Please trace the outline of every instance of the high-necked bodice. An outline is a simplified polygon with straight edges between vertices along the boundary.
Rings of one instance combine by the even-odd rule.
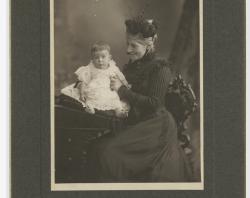
[[[141,59],[134,62],[129,62],[124,68],[123,72],[127,80],[132,86],[131,90],[124,87],[121,87],[118,92],[121,98],[129,101],[132,107],[130,116],[139,121],[142,117],[142,119],[146,116],[155,112],[164,106],[164,100],[168,85],[171,79],[171,72],[169,63],[162,59],[157,58],[155,54],[148,54]]]

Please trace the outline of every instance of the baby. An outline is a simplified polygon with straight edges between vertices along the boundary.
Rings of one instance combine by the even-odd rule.
[[[82,103],[86,111],[92,114],[95,114],[95,109],[105,111],[110,110],[114,110],[117,117],[126,117],[129,110],[129,105],[123,101],[121,101],[117,93],[110,88],[110,79],[113,77],[117,77],[126,87],[130,88],[130,86],[122,73],[116,65],[116,64],[112,59],[110,52],[110,47],[107,43],[99,42],[92,46],[91,51],[91,61],[87,66],[83,66],[77,69],[75,73],[77,75],[79,82],[77,86],[71,85],[61,90],[62,93],[76,99]]]

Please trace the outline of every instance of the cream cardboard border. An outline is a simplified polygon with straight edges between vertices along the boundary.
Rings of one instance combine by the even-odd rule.
[[[200,150],[201,172],[201,182],[177,183],[69,183],[59,184],[55,183],[55,158],[54,160],[55,153],[54,144],[55,140],[54,133],[54,0],[50,0],[50,83],[51,89],[50,96],[51,105],[50,103],[51,119],[51,191],[81,191],[88,190],[86,191],[107,190],[204,190],[204,152],[203,137],[204,133],[203,106],[204,99],[203,94],[203,0],[199,0],[200,30]]]

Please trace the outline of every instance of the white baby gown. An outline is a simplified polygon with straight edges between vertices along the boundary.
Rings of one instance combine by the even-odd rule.
[[[110,85],[110,78],[114,76],[118,77],[121,81],[126,87],[130,88],[130,86],[126,80],[124,76],[117,66],[113,60],[111,60],[107,69],[99,69],[94,66],[91,61],[87,66],[80,66],[75,73],[80,81],[86,85],[83,91],[85,99],[85,102],[80,100],[80,92],[79,88],[74,88],[74,84],[68,86],[62,89],[61,93],[74,98],[82,103],[84,107],[90,106],[96,109],[105,111],[108,110],[113,110],[118,109],[125,112],[128,112],[129,106],[125,101],[121,101],[116,91],[111,90]]]

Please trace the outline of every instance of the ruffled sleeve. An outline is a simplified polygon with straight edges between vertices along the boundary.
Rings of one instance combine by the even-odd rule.
[[[89,65],[85,66],[82,66],[75,71],[75,73],[77,76],[78,80],[87,84],[88,84],[91,79],[91,76],[90,69]]]

